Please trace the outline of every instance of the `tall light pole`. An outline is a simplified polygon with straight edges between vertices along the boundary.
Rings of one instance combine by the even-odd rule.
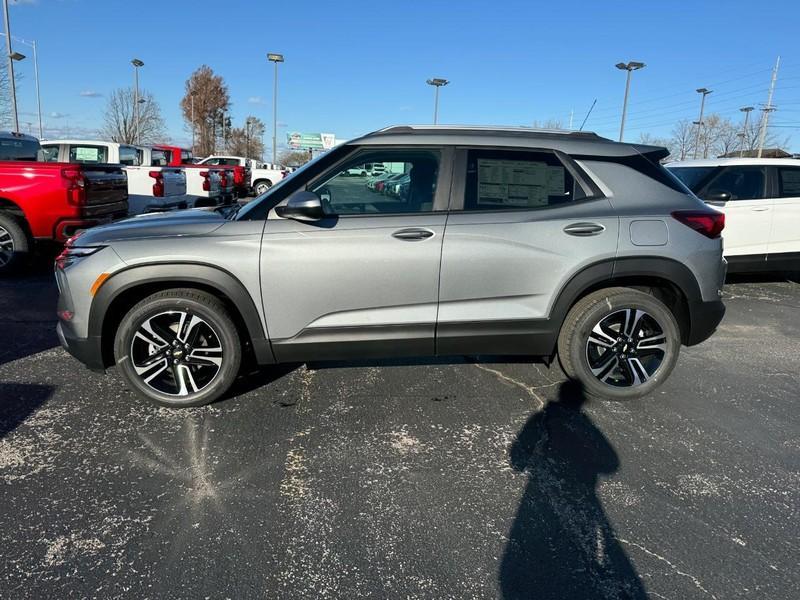
[[[29,46],[33,49],[33,50],[35,85],[37,100],[38,121],[39,139],[43,138],[42,112],[41,107],[41,101],[39,75],[38,68],[38,58],[36,41],[27,41],[23,39],[12,36],[13,41]],[[5,36],[5,33],[0,32],[0,35]],[[12,51],[12,59],[14,54]]]
[[[438,124],[438,115],[439,93],[439,88],[446,85],[450,83],[449,81],[443,78],[431,78],[426,81],[426,83],[435,87],[435,93],[434,116],[434,125]]]
[[[138,69],[144,65],[143,61],[136,58],[133,58],[130,63],[134,66],[135,82],[135,96],[134,101],[135,129],[134,142],[138,144],[139,142],[140,128],[140,124],[139,117],[140,119],[139,106],[139,98]]]
[[[615,65],[618,69],[627,71],[625,92],[624,97],[622,114],[620,128],[619,141],[622,142],[623,140],[624,129],[627,111],[627,107],[630,85],[632,71],[644,68],[646,63],[635,61],[630,61],[627,63],[620,62]]]
[[[697,126],[695,144],[693,158],[697,159],[698,154],[700,139],[700,133],[703,126],[703,118],[705,98],[709,94],[713,91],[706,88],[699,88],[695,91],[703,96],[701,96],[701,101],[699,118],[697,122]]]
[[[742,142],[739,155],[741,159],[742,158],[746,142],[750,112],[754,110],[753,106],[740,107],[740,111],[745,113],[745,117],[742,134],[740,134],[742,138]]]
[[[278,63],[284,62],[284,57],[282,54],[272,53],[267,53],[268,62],[269,61],[274,63],[274,78],[273,101],[273,138],[272,161],[273,164],[277,164],[277,105],[278,83]]]
[[[8,76],[10,84],[10,92],[12,103],[12,114],[15,128],[14,131],[19,132],[19,123],[17,109],[17,105],[15,81],[13,60],[20,60],[25,57],[12,51],[9,14],[8,9],[8,0],[3,0],[4,19],[6,36],[6,44],[8,68]]]
[[[762,157],[763,150],[768,126],[769,113],[777,109],[772,105],[772,101],[780,60],[780,56],[778,56],[772,74],[767,103],[762,109],[762,117],[760,127],[758,149],[758,158]]]

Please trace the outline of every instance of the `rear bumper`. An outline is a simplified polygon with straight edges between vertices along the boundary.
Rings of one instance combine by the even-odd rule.
[[[725,306],[721,299],[716,301],[691,303],[689,307],[690,313],[691,327],[686,345],[689,346],[698,344],[706,340],[713,334],[725,315]]]
[[[62,321],[57,324],[56,330],[59,340],[63,348],[92,371],[103,373],[105,369],[102,358],[101,342],[99,337],[80,338],[73,335],[68,323]]]

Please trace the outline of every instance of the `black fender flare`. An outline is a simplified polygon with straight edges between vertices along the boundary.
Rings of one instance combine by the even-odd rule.
[[[182,262],[171,262],[132,266],[123,269],[115,273],[104,282],[93,299],[89,317],[89,337],[101,339],[107,314],[114,301],[123,293],[138,286],[163,283],[165,287],[179,287],[183,284],[197,284],[214,289],[229,299],[238,311],[249,335],[258,364],[271,364],[275,362],[265,325],[251,296],[242,283],[232,274],[218,267],[202,263]]]
[[[586,291],[601,284],[605,287],[614,284],[615,280],[640,277],[661,279],[671,283],[682,293],[687,302],[689,328],[693,325],[692,308],[703,301],[697,279],[688,267],[673,259],[653,256],[653,257],[618,258],[606,260],[587,266],[573,276],[561,289],[550,311],[549,320],[554,326],[556,333],[560,330],[568,312],[577,300],[584,295]]]

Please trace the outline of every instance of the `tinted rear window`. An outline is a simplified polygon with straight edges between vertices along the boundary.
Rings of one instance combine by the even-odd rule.
[[[716,168],[712,166],[707,166],[703,167],[668,167],[668,170],[693,192],[697,192],[702,184],[706,181],[708,177]]]
[[[21,161],[36,161],[39,148],[39,143],[31,140],[22,140],[10,138],[0,139],[0,160]]]

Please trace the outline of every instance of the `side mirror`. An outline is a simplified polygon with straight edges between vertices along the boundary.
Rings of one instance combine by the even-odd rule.
[[[729,192],[721,190],[711,190],[703,199],[710,203],[723,203],[727,202],[731,199],[731,195]]]
[[[301,190],[290,195],[285,205],[276,207],[276,214],[281,217],[294,219],[302,221],[315,221],[324,218],[325,214],[320,197],[312,192]]]

